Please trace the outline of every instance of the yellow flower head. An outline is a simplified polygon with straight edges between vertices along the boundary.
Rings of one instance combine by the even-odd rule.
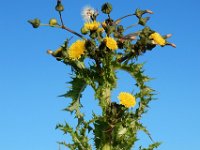
[[[114,50],[118,49],[118,47],[117,43],[114,39],[110,37],[106,37],[104,40],[106,45],[110,50]]]
[[[81,40],[78,40],[75,42],[69,47],[68,52],[69,58],[74,59],[79,59],[80,58],[83,53],[84,55],[85,47],[85,41]]]
[[[136,103],[136,99],[135,98],[132,94],[125,92],[121,92],[118,96],[119,101],[120,99],[120,104],[121,104],[128,108],[130,107],[134,107]]]
[[[100,23],[96,21],[92,21],[94,22],[86,22],[84,25],[84,27],[91,31],[93,31],[97,30],[100,25]]]
[[[154,43],[159,45],[164,46],[166,44],[166,40],[158,33],[156,32],[152,34],[151,34],[149,38],[153,40]]]

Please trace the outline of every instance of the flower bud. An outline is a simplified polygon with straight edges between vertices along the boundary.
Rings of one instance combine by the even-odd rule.
[[[90,32],[90,38],[94,39],[97,38],[98,34],[96,32],[92,32],[91,34]]]
[[[153,14],[153,11],[149,10],[144,10],[136,9],[135,14],[138,18],[141,18],[143,14],[144,15],[146,13]]]
[[[55,7],[56,11],[60,11],[58,12],[64,11],[64,7],[61,2],[61,0],[58,0],[57,3],[57,5]]]
[[[81,33],[85,35],[86,34],[90,31],[84,26],[81,28]]]
[[[33,27],[34,28],[38,28],[40,25],[40,20],[36,18],[37,19],[32,20],[28,20],[28,21]]]
[[[57,25],[57,20],[53,18],[49,20],[49,24],[50,26],[54,26]]]
[[[110,14],[110,13],[112,10],[112,5],[110,3],[106,3],[102,5],[101,11],[106,14]]]
[[[145,12],[145,11],[138,9],[136,9],[135,14],[138,18],[141,18],[142,16]]]
[[[103,144],[102,150],[111,150],[111,146],[109,144],[105,144],[104,146]]]
[[[117,30],[119,33],[123,33],[124,31],[124,29],[122,25],[118,25],[120,26],[117,26]]]
[[[144,17],[146,18],[139,18],[139,22],[138,23],[143,26],[145,26],[147,22],[150,18],[148,17]]]
[[[103,28],[98,28],[97,31],[97,33],[101,33],[105,31],[104,30]]]
[[[107,26],[106,22],[105,21],[101,23],[102,27],[105,29]]]

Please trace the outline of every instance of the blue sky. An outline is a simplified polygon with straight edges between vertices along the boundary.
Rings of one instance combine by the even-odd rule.
[[[58,14],[54,10],[56,0],[40,0],[28,1],[22,0],[20,1],[2,1],[0,12],[0,108],[0,149],[9,150],[53,150],[58,149],[57,141],[67,139],[60,131],[54,129],[57,123],[67,121],[74,122],[72,117],[67,113],[61,110],[67,105],[69,100],[57,96],[66,92],[68,86],[66,83],[69,79],[70,68],[56,61],[45,53],[47,49],[55,49],[62,44],[66,37],[70,37],[70,34],[58,29],[43,27],[34,30],[26,21],[36,17],[47,23],[50,18],[58,18]],[[164,142],[158,150],[195,150],[199,147],[200,131],[199,129],[200,123],[199,117],[200,113],[200,97],[199,93],[200,77],[200,64],[199,37],[200,15],[199,10],[200,2],[197,0],[184,0],[180,1],[166,0],[152,0],[148,1],[144,0],[137,0],[124,2],[117,0],[110,0],[109,2],[113,3],[113,11],[111,15],[114,18],[133,12],[137,8],[146,9],[150,9],[155,12],[151,17],[148,25],[162,34],[172,33],[173,37],[169,40],[177,45],[176,49],[169,47],[158,47],[151,52],[147,53],[140,58],[140,62],[146,62],[145,67],[145,73],[156,79],[149,84],[158,92],[157,99],[151,103],[149,112],[144,115],[143,122],[147,127],[156,141]],[[80,15],[81,8],[88,4],[100,10],[100,5],[107,1],[77,0],[70,1],[62,0],[65,7],[63,15],[66,25],[77,31],[79,31],[83,21]],[[129,90],[129,83],[133,81],[123,73],[119,73],[119,87],[123,87],[123,89],[118,88],[116,92],[122,90]],[[91,89],[87,88],[83,100],[87,107],[83,111],[87,112],[91,110],[97,102],[91,103],[90,99],[93,95]],[[144,145],[150,142],[146,136],[141,133],[140,138],[145,139]],[[136,20],[131,18],[123,22],[129,25]],[[99,19],[104,18],[102,13]]]

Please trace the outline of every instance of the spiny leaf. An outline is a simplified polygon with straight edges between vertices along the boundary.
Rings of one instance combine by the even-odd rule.
[[[148,146],[150,147],[146,148],[142,148],[142,146],[139,147],[139,150],[154,150],[154,149],[159,147],[161,144],[161,142],[156,142],[154,143]]]
[[[64,110],[70,111],[71,113],[75,111],[76,113],[76,117],[80,119],[84,116],[83,115],[80,111],[80,107],[82,106],[80,102],[80,99],[82,95],[81,94],[86,87],[86,83],[83,79],[79,78],[75,77],[77,78],[71,78],[74,79],[70,82],[68,82],[72,85],[70,90],[65,94],[62,96],[69,97],[72,99],[72,103]]]
[[[95,129],[94,130],[94,135],[95,135],[94,139],[96,148],[98,149],[102,148],[103,145],[107,143],[109,138],[111,135],[107,134],[106,130],[107,131],[109,131],[108,128],[109,126],[107,122],[102,120],[100,117],[94,124]]]
[[[137,130],[140,130],[147,134],[152,142],[153,142],[153,140],[150,133],[149,132],[146,128],[146,127],[143,126],[142,123],[136,122],[136,124],[135,124],[137,128]]]
[[[78,149],[77,148],[81,150],[91,150],[91,146],[88,143],[88,138],[84,135],[79,135],[77,131],[74,131],[72,127],[69,127],[71,126],[67,123],[64,124],[66,125],[63,125],[59,124],[55,127],[61,130],[66,134],[69,133],[71,136],[74,143],[73,145],[71,144],[64,144],[68,147],[70,148],[74,148]]]

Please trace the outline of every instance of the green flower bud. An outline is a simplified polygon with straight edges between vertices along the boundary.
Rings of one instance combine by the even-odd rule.
[[[85,35],[86,34],[90,31],[84,26],[81,28],[81,33]]]
[[[119,49],[123,49],[124,48],[124,44],[123,41],[119,40],[118,39],[117,44]],[[121,58],[121,55],[120,56]],[[117,57],[118,57],[118,56],[117,55]]]
[[[64,7],[61,2],[62,1],[58,0],[57,3],[57,5],[55,7],[56,11],[60,11],[58,12],[64,11]]]
[[[91,32],[90,34],[90,38],[94,39],[97,38],[98,34],[95,32]]]
[[[145,26],[147,22],[150,18],[148,17],[144,17],[146,18],[139,18],[139,22],[138,23],[143,26]]]
[[[57,25],[57,20],[53,18],[49,20],[49,24],[50,26],[54,26]]]
[[[146,12],[145,10],[136,9],[135,14],[138,18],[141,18],[143,14],[147,13]]]
[[[136,9],[135,14],[139,19],[143,16],[141,15],[144,15],[146,13],[153,14],[153,11],[149,10],[144,10]]]
[[[34,28],[38,28],[40,25],[40,20],[36,18],[37,19],[32,20],[28,20],[28,21],[33,27]]]
[[[118,25],[120,26],[117,26],[117,30],[119,33],[123,33],[124,31],[124,29],[122,25]]]
[[[102,5],[101,11],[106,14],[110,14],[110,13],[112,10],[112,5],[110,3],[106,3]]]
[[[114,34],[113,34],[115,38],[119,38],[122,37],[122,34],[118,32],[114,32]]]
[[[102,150],[111,150],[111,145],[109,144],[105,144],[104,146],[103,144]]]

